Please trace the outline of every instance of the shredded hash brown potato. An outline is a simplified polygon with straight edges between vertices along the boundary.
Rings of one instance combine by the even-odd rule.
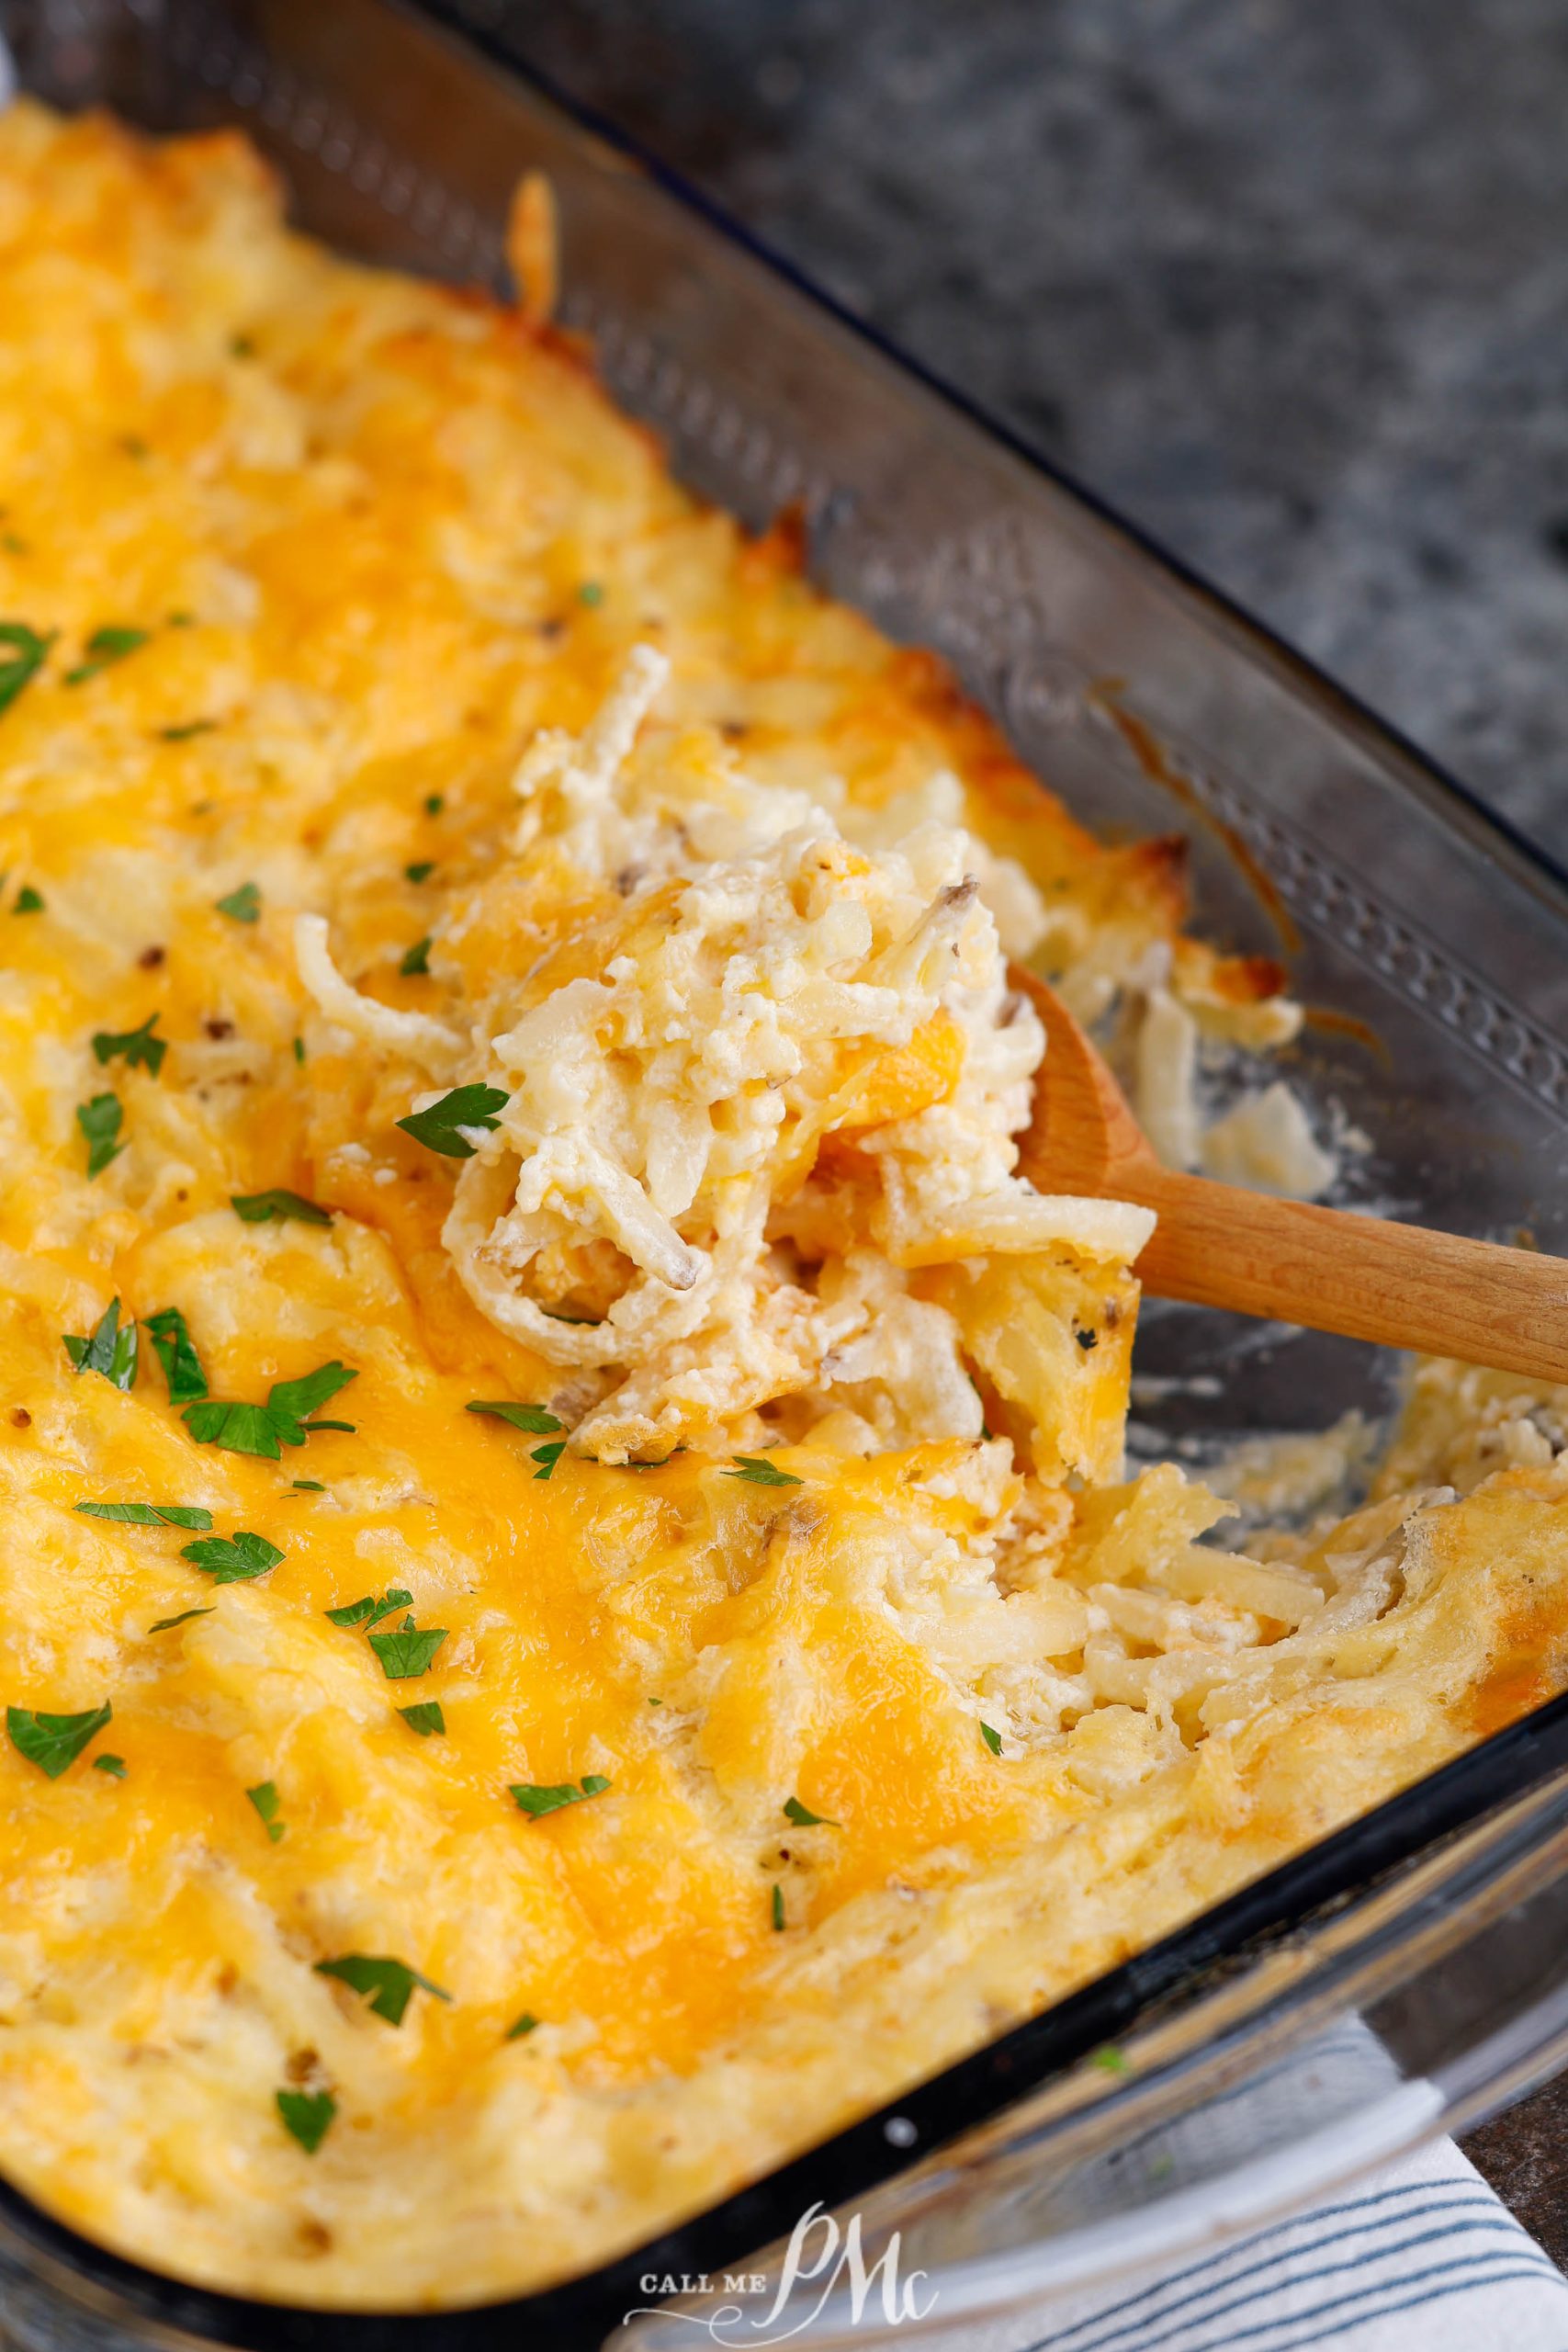
[[[1167,1463],[1128,1480],[1122,1460],[1144,1212],[1036,1193],[1015,1168],[1043,1035],[1006,969],[1025,957],[1116,1036],[1145,1118],[1168,1156],[1287,1190],[1322,1190],[1332,1165],[1283,1077],[1209,1124],[1193,1078],[1206,1052],[1283,1046],[1298,1023],[1279,968],[1187,937],[1179,842],[1102,847],[1029,775],[940,667],[810,589],[787,526],[755,543],[687,495],[548,326],[547,192],[519,208],[526,313],[344,264],[286,232],[268,175],[233,136],[149,144],[20,103],[0,119],[0,2165],[75,2227],[182,2278],[305,2304],[388,2310],[463,2305],[570,2276],[703,2207],[1085,1982],[1562,1685],[1568,1393],[1429,1365],[1358,1512],[1220,1548],[1228,1506]],[[1244,1489],[1280,1495],[1303,1462],[1237,1461]]]

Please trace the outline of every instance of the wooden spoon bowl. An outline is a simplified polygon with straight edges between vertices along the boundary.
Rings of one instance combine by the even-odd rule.
[[[1102,1057],[1054,990],[1030,974],[1015,968],[1011,978],[1035,1006],[1046,1029],[1047,1049],[1036,1080],[1032,1122],[1021,1140],[1021,1170],[1042,1192],[1122,1199],[1155,1209],[1159,1221],[1135,1268],[1149,1295],[1211,1306],[1557,1382],[1568,1382],[1568,1261],[1258,1193],[1167,1168],[1159,1162]]]

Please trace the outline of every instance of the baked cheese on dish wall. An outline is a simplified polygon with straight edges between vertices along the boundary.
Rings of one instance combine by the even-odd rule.
[[[1018,1182],[1011,1148],[1040,1046],[1004,967],[1029,955],[1088,1012],[1175,1004],[1209,1036],[1260,1045],[1291,1033],[1278,974],[1185,940],[1173,846],[1102,850],[1030,778],[929,658],[899,652],[802,582],[786,533],[754,546],[684,495],[563,343],[481,300],[350,267],[283,232],[266,175],[231,137],[151,146],[20,104],[0,127],[0,2161],[10,2178],[90,2235],[193,2279],[305,2303],[394,2309],[481,2301],[580,2270],[726,2193],[1100,1971],[1559,1685],[1562,1398],[1433,1368],[1372,1501],[1354,1520],[1224,1554],[1202,1540],[1224,1509],[1168,1464],[1127,1483],[1120,1467],[1141,1227],[1114,1204],[1048,1203]]]

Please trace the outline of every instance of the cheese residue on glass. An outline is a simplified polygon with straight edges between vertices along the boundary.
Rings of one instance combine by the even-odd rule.
[[[1204,1129],[1202,1058],[1288,1043],[1298,1023],[1279,968],[1188,936],[1180,842],[1101,845],[1037,784],[932,656],[900,650],[807,582],[787,526],[755,542],[687,494],[546,325],[538,190],[519,212],[528,314],[341,261],[287,232],[268,175],[232,135],[154,144],[19,102],[0,119],[0,2168],[74,2228],[186,2279],[315,2306],[401,2311],[472,2303],[570,2277],[703,2208],[1056,1999],[1562,1685],[1566,1394],[1431,1365],[1359,1511],[1220,1549],[1228,1505],[1166,1463],[1129,1479],[1122,1462],[1144,1211],[1038,1193],[1017,1170],[1043,1035],[1008,967],[1025,960],[1108,1030],[1167,1155],[1306,1192],[1332,1170],[1281,1079]],[[1238,1461],[1244,1501],[1290,1480]]]

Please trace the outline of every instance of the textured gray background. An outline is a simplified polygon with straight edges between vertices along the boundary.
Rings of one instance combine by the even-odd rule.
[[[530,60],[637,135],[855,308],[982,401],[1309,650],[1565,861],[1568,854],[1568,0],[472,0]],[[1568,2258],[1568,2076],[1470,2139],[1468,2150],[1560,2261]]]
[[[1568,842],[1568,5],[1559,0],[492,0],[489,12],[525,55],[637,134],[853,306],[991,407],[1296,640],[1566,860]]]

